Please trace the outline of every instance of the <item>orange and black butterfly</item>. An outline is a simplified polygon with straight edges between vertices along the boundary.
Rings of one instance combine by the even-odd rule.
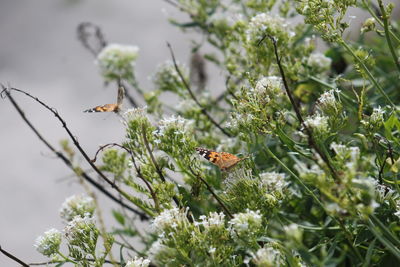
[[[117,103],[115,104],[106,104],[101,106],[97,106],[93,108],[85,110],[84,112],[92,113],[93,112],[113,112],[118,113],[120,110],[122,106],[123,99],[125,94],[125,90],[124,87],[120,86],[118,90]]]
[[[196,148],[196,150],[199,154],[199,155],[203,157],[212,163],[217,166],[223,171],[229,170],[231,168],[241,161],[247,158],[240,158],[232,154],[225,152],[218,152],[203,148]]]

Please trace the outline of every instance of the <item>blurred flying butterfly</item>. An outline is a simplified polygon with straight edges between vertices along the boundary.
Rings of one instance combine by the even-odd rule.
[[[223,171],[229,170],[231,168],[241,161],[247,158],[240,158],[232,154],[225,152],[218,152],[203,148],[196,148],[196,150],[199,154],[199,155],[203,157],[212,163],[217,166]]]
[[[113,112],[117,113],[120,111],[125,93],[125,91],[124,87],[120,86],[118,90],[117,103],[115,104],[106,104],[101,106],[97,106],[93,108],[85,110],[84,112],[92,113],[93,112]]]

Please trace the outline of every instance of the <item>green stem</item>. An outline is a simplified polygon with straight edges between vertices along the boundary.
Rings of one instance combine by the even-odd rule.
[[[63,258],[66,262],[70,262],[74,264],[78,265],[78,262],[75,261],[69,258],[63,254],[59,251],[57,251],[57,254]]]
[[[397,56],[392,43],[389,32],[389,25],[388,20],[389,16],[387,14],[382,2],[382,0],[378,0],[379,5],[382,15],[382,17],[381,15],[384,25],[384,30],[386,39],[391,53],[394,61],[399,72],[400,72],[400,64]]]
[[[397,247],[400,247],[400,242],[398,238],[391,232],[390,231],[377,217],[373,214],[370,216],[370,220],[375,224],[382,230],[383,234],[385,234],[390,241],[394,243]]]
[[[393,108],[395,109],[395,105],[394,104],[390,99],[383,89],[373,76],[367,67],[362,61],[354,52],[348,44],[347,44],[343,39],[338,42],[353,56],[353,57],[355,60],[364,71],[367,75],[370,81],[371,81],[381,94],[392,107]]]
[[[378,23],[381,27],[384,27],[384,24],[375,13],[371,8],[369,4],[364,0],[363,1],[364,7],[366,8],[371,15]],[[399,43],[400,43],[400,39],[389,29],[389,33],[392,37],[393,38]]]
[[[368,221],[369,227],[369,228],[374,235],[399,261],[400,259],[400,250],[396,247],[389,241],[383,237],[381,233],[376,229],[377,227],[373,224],[371,220]]]

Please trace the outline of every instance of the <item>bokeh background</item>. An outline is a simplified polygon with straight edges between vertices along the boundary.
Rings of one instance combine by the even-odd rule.
[[[186,17],[162,0],[98,0],[94,1],[80,0],[0,0],[0,83],[7,84],[26,90],[58,110],[85,150],[93,156],[99,145],[123,140],[124,128],[116,114],[88,114],[81,111],[97,105],[113,102],[117,95],[114,85],[105,86],[96,66],[92,55],[84,49],[77,39],[76,28],[80,22],[91,22],[100,26],[109,43],[131,44],[139,46],[140,52],[136,67],[136,73],[142,87],[152,89],[148,78],[154,71],[158,64],[171,58],[165,42],[171,43],[180,62],[188,63],[190,51],[190,38],[168,22],[168,16]],[[46,259],[37,252],[33,246],[36,237],[52,227],[63,229],[57,212],[65,198],[84,191],[75,178],[71,176],[71,171],[44,146],[22,120],[7,99],[0,99],[0,246],[27,262],[42,262]],[[14,92],[14,97],[23,108],[27,116],[45,137],[54,145],[59,148],[59,141],[67,137],[59,122],[48,112],[35,102]],[[103,207],[103,213],[108,213],[113,206],[112,202],[103,197],[99,199]],[[16,263],[0,254],[0,266],[18,266]],[[110,226],[113,220],[109,215],[106,220]]]

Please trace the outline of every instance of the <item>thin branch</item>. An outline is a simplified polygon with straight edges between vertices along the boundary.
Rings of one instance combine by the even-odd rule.
[[[214,192],[212,188],[205,179],[202,178],[199,173],[197,173],[192,169],[190,165],[188,167],[191,173],[202,182],[204,183],[208,190],[213,196],[220,205],[224,211],[225,211],[228,216],[228,217],[232,219],[233,217],[232,213],[229,210],[225,205],[220,199],[216,193]]]
[[[3,90],[1,94],[5,93],[11,101],[10,95],[11,97],[9,90],[13,90],[26,95],[34,100],[40,104],[52,113],[60,122],[75,146],[79,151],[84,158],[100,177],[104,180],[113,188],[119,193],[125,197],[126,199],[131,200],[131,196],[122,190],[113,182],[104,175],[90,159],[86,152],[83,149],[76,138],[72,133],[68,127],[66,123],[55,109],[50,107],[39,99],[24,91],[16,88],[5,88],[3,85]],[[149,217],[145,214],[141,212],[130,209],[131,210],[140,216],[141,220],[149,219]],[[72,163],[67,164],[68,160],[64,160],[64,158],[58,155],[62,155],[61,153],[57,153],[54,148],[50,149],[57,154],[68,166],[72,167]],[[50,148],[52,146],[47,142],[45,142],[44,138],[39,136],[42,136],[38,132],[34,130],[34,131],[42,141]],[[27,124],[33,129],[32,123]],[[23,112],[19,109],[20,114],[22,117]],[[101,187],[97,188],[106,194],[104,190],[100,189]],[[116,201],[121,204],[121,201],[113,198]],[[24,120],[27,122],[26,118],[23,115]],[[88,179],[89,183],[92,179]],[[111,195],[107,195],[110,197],[111,199]],[[91,182],[93,185],[95,184]]]
[[[185,79],[176,62],[175,56],[171,46],[167,41],[167,45],[170,51],[170,52],[175,69],[177,72],[182,82],[189,93],[189,94],[194,101],[199,107],[202,113],[207,117],[209,121],[213,124],[223,133],[228,137],[232,137],[232,134],[230,133],[226,130],[217,122],[213,119],[213,118],[201,104],[197,99],[190,87],[188,83]]]
[[[107,43],[100,27],[90,22],[83,22],[78,25],[77,29],[77,33],[78,39],[87,50],[95,57],[96,57],[99,52],[107,45]],[[94,45],[93,43],[92,45],[90,40],[93,36],[94,41]]]
[[[0,244],[0,252],[2,253],[9,258],[25,267],[29,267],[29,265],[24,262],[20,259],[8,252],[3,249],[2,248]]]
[[[293,107],[297,117],[300,123],[307,133],[309,145],[318,153],[321,158],[326,164],[330,171],[333,177],[337,180],[338,176],[329,159],[326,154],[322,152],[315,141],[313,137],[312,130],[306,125],[302,116],[299,108],[296,103],[290,90],[281,62],[281,60],[278,54],[277,41],[272,35],[266,35],[259,41],[258,45],[260,45],[266,36],[271,40],[273,44],[276,61],[279,69],[286,92]]]
[[[65,261],[50,261],[52,260],[45,262],[29,263],[28,267],[31,266],[37,266],[46,265],[46,266],[50,264],[61,263],[65,263]],[[113,261],[107,260],[105,258],[104,263],[110,264],[114,264],[112,265],[116,264],[121,265],[121,264],[122,263]],[[86,259],[84,260],[94,262],[94,259]]]
[[[96,153],[94,159],[91,160],[95,163],[98,153],[108,147],[111,147],[116,146],[127,151],[130,155],[135,168],[139,178],[144,182],[148,189],[153,199],[155,206],[155,208],[158,212],[159,210],[159,202],[157,196],[155,192],[148,181],[145,179],[141,172],[140,168],[137,166],[136,161],[133,154],[133,151],[119,144],[115,143],[111,143],[104,145],[99,148]]]
[[[55,149],[39,132],[27,118],[24,112],[8,91],[4,91],[10,101],[21,117],[25,122],[28,126],[35,134],[46,146],[49,149],[68,166],[71,170],[77,174],[72,162],[63,154]],[[112,200],[119,204],[123,207],[139,215],[142,220],[149,219],[142,216],[146,214],[144,214],[138,211],[131,207],[121,200],[120,200],[113,195],[106,189],[91,177],[84,171],[80,169],[79,175],[83,177],[87,181],[101,192]]]

